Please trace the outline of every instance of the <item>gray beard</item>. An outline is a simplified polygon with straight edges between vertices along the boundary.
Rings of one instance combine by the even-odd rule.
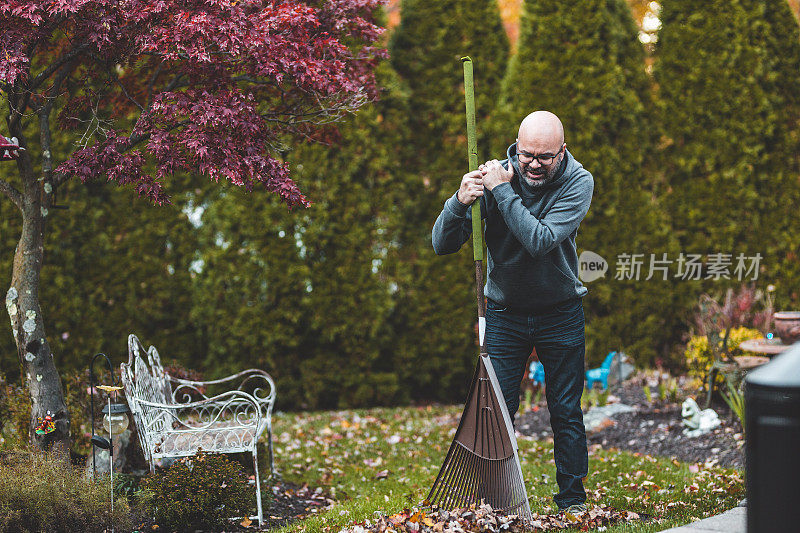
[[[521,169],[522,171],[522,175],[528,185],[533,189],[537,189],[542,188],[554,180],[560,166],[560,160],[559,163],[555,165],[544,174],[539,177],[541,179],[533,180],[528,174],[526,170],[527,165]]]

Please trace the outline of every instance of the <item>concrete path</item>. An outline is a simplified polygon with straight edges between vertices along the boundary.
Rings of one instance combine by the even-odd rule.
[[[664,530],[665,533],[746,533],[746,506],[738,506],[721,514],[678,527]]]

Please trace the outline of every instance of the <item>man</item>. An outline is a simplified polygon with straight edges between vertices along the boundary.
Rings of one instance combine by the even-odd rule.
[[[509,147],[505,161],[491,160],[463,176],[459,190],[446,203],[433,228],[432,241],[436,254],[455,253],[471,236],[471,203],[479,199],[482,216],[486,221],[485,238],[488,250],[486,294],[487,298],[485,342],[512,420],[518,410],[520,386],[528,357],[534,347],[545,371],[546,395],[554,437],[554,453],[559,491],[553,498],[561,511],[585,512],[586,495],[582,480],[588,474],[588,453],[580,401],[584,385],[585,323],[581,298],[588,292],[578,277],[578,262],[575,240],[580,222],[588,211],[593,191],[593,178],[565,147],[563,126],[557,116],[547,111],[537,111],[527,116],[520,125],[517,142]]]

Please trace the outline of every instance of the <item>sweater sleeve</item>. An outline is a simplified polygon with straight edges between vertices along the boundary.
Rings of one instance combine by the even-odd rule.
[[[510,183],[504,183],[496,186],[492,191],[500,212],[510,230],[532,257],[537,258],[553,250],[576,230],[589,209],[593,192],[593,177],[585,170],[581,176],[560,196],[543,218],[538,219],[523,205],[522,200],[513,189]]]
[[[445,202],[443,210],[436,219],[432,232],[432,244],[436,255],[443,255],[457,252],[460,248],[469,238],[472,232],[471,213],[470,206],[462,204],[458,199],[456,193]]]

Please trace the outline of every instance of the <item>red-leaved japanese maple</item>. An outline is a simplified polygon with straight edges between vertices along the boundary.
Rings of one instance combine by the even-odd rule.
[[[8,106],[7,137],[16,137],[23,148],[15,162],[1,164],[0,189],[20,210],[23,222],[5,302],[32,401],[32,424],[49,410],[55,417],[56,431],[44,436],[31,435],[35,446],[66,451],[71,423],[63,399],[62,387],[44,331],[38,297],[46,220],[58,187],[75,177],[83,181],[104,179],[132,187],[137,194],[159,205],[168,200],[162,183],[176,172],[194,172],[215,180],[224,179],[250,190],[257,186],[279,195],[290,206],[308,204],[277,154],[288,138],[311,137],[321,128],[369,100],[375,92],[373,68],[384,52],[377,44],[382,30],[371,17],[381,0],[25,0],[4,0],[0,6],[0,85],[2,104]],[[71,136],[73,151],[60,157],[53,153],[52,132],[57,129],[60,138]]]

